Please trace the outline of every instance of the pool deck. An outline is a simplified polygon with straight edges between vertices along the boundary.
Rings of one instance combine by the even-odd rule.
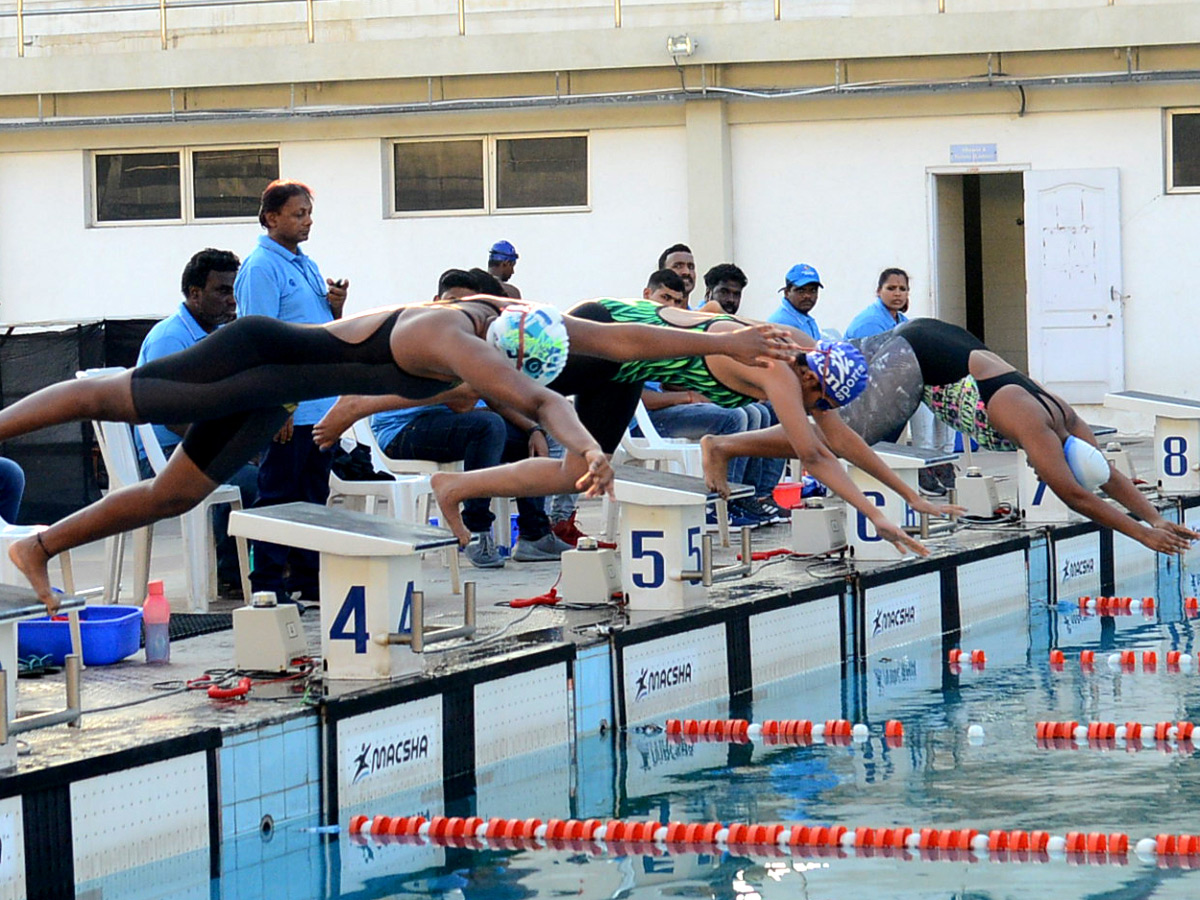
[[[177,853],[209,849],[217,873],[219,840],[256,830],[264,820],[310,816],[332,824],[381,796],[437,784],[435,794],[422,794],[434,811],[447,810],[474,791],[478,772],[516,757],[631,724],[660,721],[667,712],[699,702],[727,703],[773,680],[828,666],[847,666],[915,639],[938,639],[949,647],[981,620],[1027,608],[1030,585],[1040,580],[1049,596],[1100,592],[1114,574],[1157,571],[1156,556],[1131,540],[1085,525],[960,528],[928,540],[931,557],[879,563],[783,558],[756,563],[751,576],[713,585],[703,602],[677,612],[628,611],[614,604],[539,606],[512,610],[507,601],[546,593],[558,577],[557,563],[512,563],[502,570],[475,570],[463,560],[463,577],[478,584],[477,640],[453,641],[413,659],[411,672],[384,682],[303,679],[256,685],[245,702],[210,700],[205,692],[180,690],[186,680],[233,665],[233,634],[228,630],[174,642],[169,666],[146,666],[140,654],[115,665],[84,670],[82,728],[54,727],[23,734],[17,770],[0,779],[0,826],[22,800],[27,872],[39,872],[49,853],[30,849],[32,832],[57,815],[73,823],[75,857],[71,871],[50,877],[42,887],[109,874],[102,833],[91,835],[92,849],[83,849],[87,804],[108,803],[118,819],[162,802],[150,787],[164,778],[181,784],[176,815],[193,819],[166,848]],[[450,594],[448,572],[436,551],[423,562],[427,623],[460,623],[461,599]],[[164,525],[156,532],[150,577],[164,579],[168,598],[184,588],[178,526]],[[18,709],[25,715],[53,706],[62,697],[62,675],[20,681]],[[1014,454],[976,453],[974,463],[999,478],[1001,499],[1011,499],[1016,489]],[[101,582],[104,564],[101,544],[75,551],[76,582],[82,589]],[[789,543],[789,525],[755,530],[753,550],[772,550]],[[600,503],[592,500],[580,506],[581,526],[591,534],[600,532]],[[1151,471],[1148,439],[1123,440],[1141,471]],[[316,610],[302,619],[312,654],[321,648]],[[716,565],[733,562],[737,546],[716,551]],[[1167,500],[1183,517],[1197,498]],[[110,796],[120,778],[133,800]],[[148,861],[140,857],[118,863],[126,868]],[[220,603],[212,611],[229,611],[239,603]]]

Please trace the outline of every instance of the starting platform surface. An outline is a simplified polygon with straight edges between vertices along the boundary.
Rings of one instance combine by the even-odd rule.
[[[919,469],[938,464],[955,460],[959,454],[954,453],[934,452],[923,451],[914,447],[881,441],[871,445],[871,449],[887,463],[892,469]]]
[[[396,520],[338,508],[330,508],[302,502],[296,502],[269,507],[232,512],[229,522],[229,534],[344,556],[385,556],[408,555],[457,544],[457,539],[447,530],[401,523]]]
[[[668,505],[693,504],[699,502],[712,502],[720,498],[716,492],[710,491],[703,478],[649,469],[639,466],[628,465],[615,467],[615,490],[618,501],[649,505],[663,504]],[[729,499],[753,496],[753,486],[735,483],[730,485]]]
[[[1172,396],[1136,391],[1124,391],[1105,394],[1104,405],[1111,408],[1181,419],[1200,419],[1200,402]]]
[[[10,585],[0,584],[0,622],[18,621],[47,615],[46,608],[32,589]],[[84,608],[86,602],[83,598],[68,596],[61,596],[59,609],[56,614]]]

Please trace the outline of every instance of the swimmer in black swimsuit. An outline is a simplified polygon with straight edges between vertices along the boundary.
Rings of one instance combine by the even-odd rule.
[[[1200,535],[1184,526],[1167,521],[1126,476],[1111,467],[1100,488],[1142,522],[1126,515],[1079,482],[1064,454],[1064,447],[1072,436],[1096,449],[1096,440],[1090,429],[1065,400],[1049,392],[1001,358],[964,329],[932,318],[915,319],[880,337],[873,359],[882,353],[911,348],[919,368],[919,379],[939,416],[948,414],[941,394],[964,385],[972,389],[961,418],[969,427],[959,427],[995,449],[1001,442],[1024,449],[1039,478],[1072,509],[1161,553],[1183,553]],[[788,456],[785,442],[774,428],[755,432],[706,439],[706,464],[720,468],[732,456]],[[906,421],[920,401],[920,392],[905,389],[896,396],[912,397],[912,404],[863,425],[873,430],[889,426],[892,420]],[[828,429],[825,434],[835,452],[843,432],[855,433],[849,427],[833,425],[832,441]],[[893,353],[901,367],[904,353]],[[872,401],[868,400],[860,409],[872,408]],[[972,396],[977,384],[978,404]]]
[[[832,346],[807,361],[802,354],[753,366],[722,355],[688,353],[681,341],[683,335],[716,335],[742,327],[735,319],[693,311],[662,308],[648,301],[588,301],[572,309],[569,318],[584,317],[603,322],[645,322],[659,334],[659,354],[639,356],[638,360],[667,360],[663,362],[617,364],[597,357],[573,340],[566,367],[549,389],[576,397],[576,412],[606,452],[615,449],[633,416],[644,380],[671,381],[694,388],[729,408],[762,399],[771,400],[781,422],[780,433],[786,435],[790,454],[804,459],[806,467],[869,519],[882,538],[893,543],[901,554],[908,551],[927,556],[928,550],[881,514],[878,508],[854,485],[834,455],[809,425],[808,413],[850,401],[866,386],[865,363],[856,371],[842,349]],[[581,464],[568,453],[559,469],[537,458],[469,472],[434,474],[432,484],[445,524],[465,540],[467,533],[461,522],[460,504],[469,498],[528,496],[570,491]],[[373,412],[397,407],[385,397],[343,399],[313,431],[322,443],[330,443],[354,421]],[[851,449],[854,462],[891,480],[915,507],[939,515],[948,508],[928,502],[906,487],[860,439]],[[709,485],[728,494],[723,468],[719,477],[709,468]]]
[[[509,359],[483,341],[488,327],[511,301],[481,297],[448,304],[427,304],[375,311],[321,325],[296,325],[260,317],[246,317],[224,327],[192,347],[126,372],[58,383],[44,388],[0,412],[0,441],[68,421],[192,422],[183,442],[158,477],[119,489],[32,537],[11,544],[10,556],[51,612],[56,606],[46,570],[49,558],[65,550],[189,511],[267,442],[285,421],[293,402],[340,394],[402,394],[415,399],[429,399],[463,381],[484,397],[541,424],[586,465],[577,487],[591,495],[610,489],[613,474],[606,455],[564,398],[517,372]],[[606,325],[565,317],[570,342],[586,354],[623,360],[660,355],[658,329],[635,325]],[[725,352],[747,360],[795,352],[775,326],[756,326],[721,335],[691,335],[690,352]]]

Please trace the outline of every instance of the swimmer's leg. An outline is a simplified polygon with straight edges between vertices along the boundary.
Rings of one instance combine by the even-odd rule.
[[[113,491],[100,500],[58,522],[40,533],[13,543],[9,551],[10,559],[28,580],[50,612],[58,606],[48,578],[49,559],[63,551],[117,534],[127,532],[188,511],[218,486],[182,452],[175,452],[157,477]]]
[[[495,467],[460,473],[438,472],[431,477],[431,486],[441,511],[443,525],[454,533],[463,546],[470,540],[470,533],[462,522],[460,504],[467,499],[490,497],[535,497],[576,491],[576,483],[588,470],[587,461],[575,454],[569,453],[560,460],[548,458],[533,458]]]
[[[729,491],[727,479],[728,464],[731,459],[737,457],[778,458],[793,458],[796,454],[782,426],[776,425],[769,428],[724,435],[706,435],[700,441],[705,478],[708,488],[726,497]]]
[[[43,388],[0,411],[0,442],[53,425],[82,420],[95,420],[129,422],[139,422],[133,403],[131,387],[131,371],[116,374],[61,382]]]

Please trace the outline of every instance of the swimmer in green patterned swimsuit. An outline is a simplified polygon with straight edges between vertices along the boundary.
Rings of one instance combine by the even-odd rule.
[[[655,380],[679,389],[699,391],[718,405],[736,407],[759,399],[772,402],[790,453],[803,461],[806,469],[868,518],[881,535],[901,550],[926,555],[928,550],[880,514],[878,507],[860,493],[822,437],[822,430],[809,424],[809,414],[841,430],[840,454],[890,484],[916,508],[940,515],[954,509],[929,502],[909,489],[832,411],[856,397],[866,384],[865,360],[848,343],[824,342],[810,352],[797,354],[788,361],[773,359],[762,366],[750,366],[722,355],[692,356],[661,360],[630,360],[595,373],[592,386],[617,394],[622,386],[632,385],[638,395],[644,380]],[[664,342],[687,332],[704,332],[712,337],[744,326],[734,317],[661,307],[648,301],[605,300],[587,302],[570,310],[567,321],[579,318],[624,324],[655,325],[662,329]],[[458,522],[458,504],[469,498],[495,496],[520,496],[529,479],[524,474],[541,460],[525,461],[467,473],[437,473],[432,484],[445,520],[452,528]],[[706,475],[711,488],[726,494],[725,468],[705,465]],[[537,494],[572,490],[565,470],[556,482],[539,481]],[[624,430],[631,417],[632,407],[623,417],[612,418],[606,425]],[[591,365],[573,354],[561,378],[566,378],[574,367]],[[581,420],[597,433],[581,410]],[[564,389],[556,382],[549,385],[553,391]]]

